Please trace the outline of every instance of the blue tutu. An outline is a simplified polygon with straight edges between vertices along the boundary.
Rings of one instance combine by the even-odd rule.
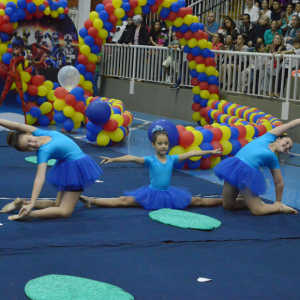
[[[186,189],[175,187],[170,186],[168,190],[164,191],[156,190],[149,187],[151,186],[145,186],[136,190],[130,191],[125,191],[123,196],[129,196],[134,197],[136,202],[146,209],[153,210],[165,208],[178,209],[183,209],[190,205],[192,197],[192,194]]]
[[[95,181],[103,172],[102,170],[90,156],[85,154],[85,156],[81,158],[76,160],[66,161],[57,161],[47,174],[47,178],[48,182],[54,186],[60,191],[83,191],[87,187],[95,182]]]
[[[267,184],[265,180],[264,176],[261,171],[250,166],[238,158],[236,157],[229,157],[222,161],[215,167],[213,169],[216,176],[220,179],[225,181],[229,183],[233,186],[235,186],[241,190],[245,190],[247,187],[254,195],[258,196],[266,193],[267,188]]]

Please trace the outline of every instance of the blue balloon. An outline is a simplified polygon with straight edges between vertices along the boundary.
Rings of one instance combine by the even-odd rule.
[[[9,65],[12,58],[13,58],[11,53],[4,53],[2,56],[2,60],[4,63]]]
[[[229,104],[228,104],[224,106],[223,109],[225,114],[227,114],[228,110],[230,106]]]
[[[55,111],[54,117],[53,118],[56,123],[63,123],[67,118],[63,113],[63,111]]]
[[[129,17],[125,14],[123,18],[121,18],[122,21],[126,21],[128,18]]]
[[[194,32],[198,31],[198,23],[193,23],[190,25],[190,29],[193,33]]]
[[[211,118],[212,118],[211,115],[211,114],[213,111],[213,109],[210,109],[207,113],[207,115]]]
[[[99,18],[104,22],[106,22],[108,20],[109,16],[109,14],[104,10],[102,10],[99,14]]]
[[[26,14],[24,10],[18,8],[17,11],[18,17],[19,15],[19,20],[24,20],[26,16]]]
[[[216,85],[218,86],[219,85],[218,78],[214,75],[209,76],[207,77],[207,81],[209,85]]]
[[[173,25],[172,28],[172,30],[176,32],[179,31],[179,27],[177,27]]]
[[[95,40],[94,39],[93,37],[88,35],[88,37],[87,35],[84,39],[84,43],[89,46],[92,46],[93,45]]]
[[[39,10],[43,12],[45,10],[46,6],[44,4],[40,4],[42,5],[39,5]]]
[[[183,49],[184,52],[187,53],[191,53],[191,49],[192,50],[188,45],[185,45]]]
[[[239,135],[239,133],[238,129],[234,127],[230,127],[231,135],[231,139],[238,139]]]
[[[193,69],[190,71],[190,75],[193,77],[197,77],[199,73],[195,70],[197,69]]]
[[[47,97],[46,96],[44,97],[38,97],[37,99],[37,103],[38,105],[42,105],[43,103],[47,102]]]
[[[29,98],[29,96],[28,92],[24,92],[24,95],[23,93],[25,103],[27,103]],[[19,97],[19,94],[18,95]]]
[[[63,126],[64,124],[64,129],[67,131],[72,131],[74,128],[74,123],[72,119],[70,118],[68,118],[64,121]]]
[[[96,133],[92,133],[88,131],[86,133],[86,137],[88,141],[93,142],[95,142],[97,139],[98,133],[94,134]],[[89,122],[87,123],[92,123],[90,122]]]
[[[98,12],[98,14],[105,9],[105,6],[102,4],[98,4],[96,7],[96,12]]]
[[[156,3],[156,0],[147,0],[147,4],[152,5]]]
[[[53,0],[48,0],[48,4],[51,5],[53,2]]]
[[[120,109],[116,107],[113,107],[112,109],[114,112],[114,114],[121,114],[122,113]]]
[[[152,137],[153,135],[152,130],[156,127],[154,126],[158,125],[164,128],[164,130],[168,133],[169,141],[169,148],[171,148],[177,145],[178,145],[179,139],[179,135],[178,131],[176,127],[173,123],[169,121],[164,119],[161,119],[156,121],[151,124],[148,130],[148,137],[150,141],[152,141]]]
[[[0,38],[2,42],[4,42],[8,41],[10,37],[9,36],[9,35],[3,32],[0,32]]]
[[[193,161],[188,159],[187,162],[187,164],[188,168],[194,170],[194,169],[198,169],[200,167],[201,161],[200,159],[196,161]]]
[[[200,95],[194,95],[193,97],[193,101],[196,103],[200,103],[201,102],[201,98]]]
[[[185,0],[178,0],[177,2],[180,6],[181,7],[186,7],[186,4]]]
[[[94,77],[93,73],[92,73],[88,71],[86,71],[83,75],[86,81],[90,81],[93,82],[93,79]]]
[[[196,129],[195,130],[202,132],[204,130],[205,130],[202,126],[198,126],[194,128]]]
[[[203,32],[204,28],[204,25],[202,23],[198,23],[198,27],[200,31],[201,29]]]
[[[88,31],[85,27],[81,29],[80,28],[79,33],[80,37],[84,39],[87,35],[88,37]]]
[[[52,2],[52,4],[50,6],[51,10],[52,10],[56,11],[59,7],[59,6],[57,2]]]
[[[189,26],[187,24],[182,24],[184,25],[180,26],[180,29],[179,27],[180,32],[184,33],[188,31],[189,30]]]
[[[174,2],[170,5],[172,6],[170,7],[172,12],[178,12],[180,8],[180,4],[176,2]]]
[[[89,121],[86,125],[87,130],[92,133],[95,134],[97,134],[103,130],[103,126],[95,125],[94,123],[90,122]]]
[[[111,114],[111,109],[108,103],[104,101],[100,100],[94,100],[93,102],[89,104],[86,110],[86,115],[91,122],[97,125],[103,125],[107,123],[110,118]]]
[[[86,71],[86,66],[82,64],[78,64],[76,67],[79,72],[79,73],[83,75]]]
[[[55,82],[53,82],[54,87],[53,88],[54,91],[57,87],[60,87],[59,83]]]
[[[58,3],[60,7],[67,8],[68,4],[69,3],[65,0],[59,0]]]
[[[213,134],[210,130],[206,129],[205,128],[202,132],[203,138],[203,142],[201,143],[209,143],[211,142],[213,138]]]
[[[173,165],[173,168],[178,169],[180,169],[184,167],[186,161],[182,161]]]
[[[131,5],[129,3],[125,2],[123,2],[121,6],[121,8],[123,8],[125,12],[127,12],[131,9]]]
[[[61,20],[65,19],[65,14],[61,14],[57,17]]]
[[[230,139],[229,141],[232,145],[232,151],[230,153],[231,155],[235,155],[241,148],[241,144],[238,140],[234,139]]]
[[[124,137],[126,135],[126,131],[124,127],[122,126],[118,127],[123,131]]]
[[[39,124],[42,126],[48,126],[50,123],[50,119],[45,115],[40,115],[40,117],[38,119]]]
[[[13,10],[9,7],[8,6],[5,10],[5,14],[9,16],[13,13]]]
[[[210,57],[210,53],[211,51],[207,48],[203,49],[202,48],[202,53],[201,53],[204,58]]]
[[[10,22],[13,23],[20,21],[19,20],[19,16],[17,12],[14,12],[10,17]]]
[[[32,116],[37,118],[41,116],[41,112],[40,108],[37,107],[33,107],[30,109],[30,113]]]
[[[36,4],[32,2],[31,2],[27,4],[27,10],[29,13],[33,13],[36,12],[37,8]]]
[[[209,143],[205,142],[207,143],[203,143],[202,141],[200,148],[201,146],[201,150],[204,151],[209,151],[213,150],[213,146]],[[206,155],[202,156],[202,157],[206,158],[211,156],[211,154]]]
[[[160,14],[162,18],[167,18],[168,17],[170,13],[170,9],[169,8],[165,8],[165,7],[161,9]]]
[[[6,4],[6,8],[11,8],[13,12],[16,12],[17,8],[15,3],[11,1]]]
[[[142,11],[145,15],[146,14],[150,13],[151,9],[150,5],[148,4],[147,4],[142,7]]]
[[[106,23],[105,21],[103,28],[109,32],[113,29],[113,24],[111,22],[107,21]]]
[[[202,99],[200,103],[201,107],[206,107],[208,102],[208,100],[206,99]]]
[[[255,132],[253,136],[253,138],[254,138],[258,137],[259,133],[258,129],[255,127],[254,128]],[[272,125],[272,127],[273,127],[273,126]]]
[[[197,46],[191,49],[193,50],[191,51],[192,55],[197,56],[201,55],[202,53],[201,48]]]
[[[27,7],[27,3],[26,0],[18,0],[17,3],[18,8],[21,9],[21,10],[26,8]]]
[[[206,81],[207,79],[207,74],[203,72],[201,73],[199,73],[198,78],[199,81],[202,82]]]
[[[84,91],[83,89],[79,87],[76,87],[72,90],[71,90],[70,94],[74,95],[77,101],[81,101],[79,100],[84,99]]]
[[[38,97],[34,96],[31,96],[33,95],[28,94],[28,100],[33,102],[37,100],[35,99]]]

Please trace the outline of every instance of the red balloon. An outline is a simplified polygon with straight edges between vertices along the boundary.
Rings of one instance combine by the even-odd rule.
[[[261,124],[260,124],[256,126],[256,128],[259,132],[259,135],[257,136],[261,136],[267,132],[267,130],[265,126]]]
[[[96,69],[96,65],[94,63],[90,62],[89,61],[86,65],[86,70],[90,72],[94,73]]]
[[[182,125],[177,125],[176,127],[178,131],[179,135],[184,132],[186,132],[186,130],[184,126]]]
[[[236,128],[238,129],[239,133],[239,138],[245,138],[246,134],[246,128],[242,125],[237,125]]]
[[[192,7],[186,7],[187,14],[193,15],[191,14],[193,14],[193,10]]]
[[[103,127],[103,129],[109,132],[111,132],[115,131],[118,127],[118,122],[116,120],[112,119],[110,119]]]
[[[93,22],[89,19],[84,22],[84,26],[86,29],[90,29],[88,28],[93,27]]]
[[[205,170],[209,169],[211,165],[211,159],[210,157],[204,158],[203,157],[201,158],[200,169]]]
[[[42,85],[45,81],[45,77],[41,75],[36,75],[34,76],[33,76],[32,80],[32,84],[38,87]]]
[[[194,135],[193,133],[189,131],[186,131],[179,134],[179,145],[180,145],[185,148],[189,147],[190,146],[191,146],[194,141]]]
[[[28,88],[28,90],[27,91],[29,95],[33,96],[37,95],[38,91],[38,90],[37,86],[33,85],[29,85]]]
[[[156,4],[158,4],[158,5],[163,3],[164,0],[156,0]]]
[[[110,15],[108,21],[112,23],[113,24],[115,24],[118,20],[117,16],[114,15]]]
[[[8,33],[12,33],[13,31],[13,24],[11,23],[4,23],[3,25],[2,23],[1,29],[3,32]]]
[[[62,87],[59,87],[55,89],[54,94],[56,98],[61,99],[65,99],[65,97],[69,94],[67,90],[66,89]]]
[[[222,139],[223,135],[223,133],[221,129],[216,127],[214,128],[212,128],[211,131],[213,134],[213,140],[211,141],[220,141]]]
[[[194,35],[193,32],[192,33],[189,29],[188,31],[184,33],[183,37],[187,40],[188,40],[192,39]]]
[[[216,104],[220,102],[218,101],[216,101],[216,100],[212,102],[212,108],[215,109],[216,109]]]
[[[7,15],[4,15],[3,18],[3,22],[5,23],[9,23],[10,19],[11,18]]]
[[[208,40],[209,36],[206,32],[202,33],[204,34],[204,39]]]
[[[131,9],[127,12],[126,13],[128,17],[133,17],[135,14],[134,10],[132,9]],[[157,9],[158,11],[158,8]]]
[[[209,129],[209,130],[213,128],[214,127],[210,125],[206,125],[202,127],[205,129]]]
[[[168,17],[169,20],[171,21],[175,21],[177,18],[177,14],[178,13],[174,12],[171,11]]]
[[[94,39],[94,43],[99,46],[100,46],[104,43],[103,42],[102,38],[98,37],[97,37],[95,38]]]
[[[203,117],[207,116],[208,111],[212,108],[210,107],[206,106],[208,107],[201,108],[200,111],[200,115]]]
[[[192,86],[196,86],[201,84],[198,79],[197,77],[193,77],[191,80],[191,84]]]
[[[45,115],[49,118],[50,122],[54,121],[53,120],[53,113],[51,112]],[[51,104],[52,104],[52,103],[51,102]]]
[[[0,26],[4,23],[3,18],[4,17],[0,16]]]
[[[243,147],[250,142],[244,138],[239,138],[236,140],[240,142],[242,147]]]
[[[214,85],[209,85],[208,90],[210,93],[211,94],[218,94],[219,96],[219,91],[218,86]]]
[[[214,119],[217,120],[217,117],[223,114],[222,112],[218,111],[214,114]]]
[[[7,52],[10,53],[14,52],[13,51],[13,48],[7,48]]]
[[[85,104],[81,101],[76,101],[75,105],[73,106],[75,111],[83,113],[85,108]]]
[[[216,63],[214,59],[211,57],[207,57],[206,59],[205,57],[204,64],[207,66],[205,67],[211,66],[216,67]]]
[[[84,94],[84,96],[89,97],[93,96],[93,94],[89,91],[85,91]]]
[[[211,118],[207,115],[203,118],[205,119],[207,123],[210,123],[211,122]]]
[[[6,76],[9,70],[9,65],[7,65],[3,62],[0,62],[0,75],[5,76]]]
[[[159,7],[158,6],[156,3],[152,5],[151,4],[150,9],[152,13],[156,13],[157,12]]]
[[[178,17],[183,18],[187,15],[187,11],[185,7],[183,8],[184,7],[180,8],[177,14],[178,14]]]
[[[34,102],[30,101],[29,100],[26,104],[26,111],[29,112],[31,111],[29,110],[33,107],[38,107]]]
[[[201,55],[195,57],[195,62],[198,64],[204,64],[204,57]]]
[[[84,64],[84,65],[88,63],[88,58],[84,55],[80,54],[82,55],[79,55],[77,59],[79,64]]]
[[[200,89],[203,90],[208,90],[209,86],[209,85],[205,80],[204,82],[200,82],[199,85]]]
[[[64,14],[68,14],[69,13],[69,9],[67,8],[64,9]]]
[[[44,12],[42,12],[38,10],[33,14],[37,19],[38,17],[38,19],[43,17],[44,16]]]
[[[199,30],[194,33],[194,37],[198,40],[200,40],[204,38],[204,32],[201,30]]]
[[[5,11],[6,7],[3,3],[2,3],[0,3],[0,9],[4,9]]]
[[[46,0],[45,0],[43,4],[47,7],[49,4],[50,3]]]
[[[193,103],[192,108],[193,111],[198,112],[200,111],[201,107],[202,106],[198,103]]]
[[[25,19],[27,20],[31,20],[33,18],[33,14],[28,12],[29,11],[25,10],[25,15],[26,13]]]
[[[214,150],[221,149],[222,152],[223,150],[223,146],[217,141],[212,141],[210,144],[212,145]],[[211,155],[211,157],[218,157],[222,155],[220,154],[213,154],[215,155]]]
[[[130,124],[131,120],[130,116],[126,114],[122,114],[122,116],[124,120],[123,125],[121,126],[126,127]]]
[[[76,102],[76,97],[74,95],[70,94],[69,94],[65,96],[65,103],[69,106],[74,106]]]
[[[130,4],[132,9],[136,8],[138,5],[138,1],[136,0],[130,0],[129,3]]]
[[[176,33],[176,37],[179,39],[183,38],[184,34],[182,32],[178,31]]]
[[[190,53],[188,53],[186,57],[188,61],[192,61],[196,58]]]
[[[88,29],[88,34],[93,37],[97,37],[98,35],[98,30],[94,27],[93,26]]]
[[[112,3],[112,0],[104,0],[103,3],[104,7],[105,6],[109,3]]]
[[[108,3],[105,5],[105,9],[109,15],[112,15],[113,14],[115,10],[114,6],[110,3]]]

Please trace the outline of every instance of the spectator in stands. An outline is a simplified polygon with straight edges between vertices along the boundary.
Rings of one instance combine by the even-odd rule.
[[[300,17],[300,2],[298,2],[295,7],[295,11],[292,16],[297,15]],[[291,22],[290,20],[289,26],[291,26]]]
[[[293,40],[297,35],[297,32],[300,28],[300,17],[297,15],[293,15],[291,21],[291,25],[293,26],[289,28],[285,35],[285,46],[288,48],[286,49],[290,49],[292,48]]]
[[[262,3],[262,10],[260,12],[260,19],[258,20],[258,24],[259,23],[262,16],[268,16],[269,20],[271,20],[271,10],[269,8],[269,1],[267,0],[263,0]]]
[[[253,41],[254,46],[258,41],[258,39],[260,39],[264,40],[264,35],[267,29],[268,31],[269,27],[269,24],[270,20],[268,16],[264,15],[260,18],[260,20],[259,24],[256,28],[255,37]]]
[[[124,30],[122,35],[118,41],[115,45],[122,44],[123,47],[125,44],[129,44],[132,40],[132,37],[134,34],[136,27],[133,22],[133,18],[129,17],[127,19],[127,24]]]
[[[259,13],[260,11],[258,7],[253,4],[253,0],[247,0],[245,1],[246,7],[244,11],[244,14],[249,14],[250,16],[250,22],[253,24],[257,24],[257,22],[259,18],[260,14]],[[243,20],[243,15],[239,15],[239,20]]]
[[[281,30],[285,33],[287,32],[288,28],[288,24],[290,23],[293,13],[293,4],[288,4],[286,8],[286,12],[282,12],[281,14],[281,18],[278,22],[278,24]]]
[[[150,30],[146,22],[147,15],[146,15],[142,13],[140,15],[142,18],[142,26],[147,28],[148,34],[150,33]]]
[[[274,20],[271,23],[271,28],[265,31],[264,36],[265,45],[271,45],[273,41],[274,35],[275,34],[277,33],[282,35],[282,31],[279,29],[278,28],[278,22]]]
[[[133,45],[131,44],[138,45],[149,45],[149,41],[148,32],[146,27],[142,25],[142,17],[139,15],[135,15],[133,18],[134,25],[136,26],[135,29],[134,34],[131,35],[130,41],[129,45]]]
[[[223,23],[222,32],[219,32],[223,34],[225,39],[226,39],[227,35],[231,35],[233,39],[234,43],[236,41],[237,37],[240,32],[239,28],[233,20],[228,16],[226,18],[225,16]]]
[[[218,33],[214,34],[214,35],[212,39],[212,45],[213,45],[211,50],[225,50],[224,42],[224,38],[222,34]]]
[[[215,15],[212,11],[208,16],[208,23],[205,25],[204,30],[209,36],[209,41],[212,41],[213,36],[216,34],[220,26],[216,21],[215,23]]]
[[[246,45],[247,43],[249,47],[253,47],[251,46],[254,45],[253,41],[254,41],[256,34],[256,26],[250,22],[250,15],[248,14],[243,14],[243,23],[240,28],[240,33],[245,35],[246,39]]]
[[[155,20],[157,21],[154,21],[150,29],[149,39],[150,41],[150,45],[153,46],[159,46],[158,43],[158,37],[161,33],[161,24],[159,20]]]
[[[274,0],[273,3],[273,10],[271,14],[271,20],[274,21],[279,21],[281,18],[282,9],[281,9],[279,0]]]

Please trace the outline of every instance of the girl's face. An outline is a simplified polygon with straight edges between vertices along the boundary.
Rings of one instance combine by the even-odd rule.
[[[237,44],[240,45],[244,44],[244,41],[243,36],[239,35],[237,38]]]
[[[161,155],[166,155],[167,152],[169,148],[169,141],[168,137],[164,134],[159,134],[156,138],[156,139],[155,143],[152,143],[153,146],[157,153]]]
[[[156,32],[157,31],[160,29],[160,22],[155,22],[154,28]]]
[[[214,43],[218,43],[220,40],[218,34],[215,34],[212,39],[213,44]]]
[[[278,23],[275,21],[274,20],[271,24],[271,29],[276,30],[278,27]]]
[[[262,8],[264,9],[268,8],[268,2],[267,1],[263,1],[262,4]]]
[[[225,22],[225,26],[226,28],[230,28],[231,26],[231,21],[228,19],[226,19]]]
[[[290,14],[291,13],[293,12],[293,9],[292,5],[288,5],[286,9],[286,12]]]
[[[232,38],[232,36],[227,36],[226,39],[226,45],[231,45],[233,41]]]
[[[38,137],[33,136],[30,134],[25,134],[20,138],[19,143],[20,148],[24,151],[31,152],[37,151],[40,147],[41,145],[39,140]]]
[[[275,144],[276,142],[276,148],[277,152],[282,153],[288,153],[291,149],[293,146],[293,142],[291,138],[287,137],[285,138],[277,138]]]
[[[281,40],[279,35],[275,35],[273,41],[275,45],[280,45],[281,44]]]

